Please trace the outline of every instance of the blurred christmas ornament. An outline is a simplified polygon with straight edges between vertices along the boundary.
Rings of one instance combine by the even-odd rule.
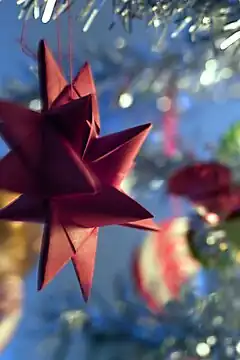
[[[0,303],[0,355],[12,338],[21,317],[22,311],[22,299],[24,295],[23,290],[23,282],[20,276],[16,275],[8,275],[0,276],[0,294],[1,298]]]
[[[38,225],[33,225],[17,222],[8,223],[1,221],[0,224],[0,304],[0,354],[11,339],[20,319],[22,311],[22,300],[24,296],[23,285],[23,281],[25,276],[31,269],[35,263],[39,252],[39,247],[40,243],[39,239],[41,230]],[[0,206],[4,207],[12,201],[17,198],[18,195],[4,192],[0,192]]]
[[[170,194],[184,197],[192,202],[196,206],[205,208],[208,212],[216,214],[222,219],[224,219],[235,210],[239,208],[240,204],[240,187],[234,185],[232,173],[230,168],[216,161],[210,162],[195,162],[194,164],[185,166],[172,174],[168,181],[168,190]]]
[[[170,301],[179,297],[182,284],[199,271],[200,265],[192,256],[189,250],[186,236],[189,225],[187,218],[177,218],[161,224],[161,230],[157,233],[148,237],[137,252],[134,262],[134,272],[136,279],[136,286],[147,302],[150,307],[156,310],[162,309],[164,305]]]
[[[39,251],[40,242],[39,238],[41,231],[40,225],[33,225],[28,223],[18,222],[8,222],[0,221],[0,251],[1,255],[0,270],[0,275],[18,274],[22,278],[28,273],[35,261]],[[19,195],[0,191],[0,206],[2,208],[8,205],[13,201],[18,198]]]

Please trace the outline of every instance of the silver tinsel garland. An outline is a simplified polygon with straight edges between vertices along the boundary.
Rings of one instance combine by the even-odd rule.
[[[54,20],[73,6],[75,18],[82,22],[84,33],[88,30],[104,5],[113,7],[113,19],[109,21],[110,25],[110,30],[114,25],[118,17],[121,21],[126,31],[131,32],[133,27],[134,20],[144,20],[147,26],[159,27],[166,32],[166,28],[170,30],[173,38],[186,31],[192,41],[209,38],[214,39],[224,33],[232,35],[239,27],[240,11],[240,7],[239,0],[145,0],[87,0],[85,6],[81,6],[80,2],[72,0],[17,0],[17,4],[20,8],[19,18],[29,19],[31,17],[39,19],[44,23]]]
[[[183,287],[180,300],[167,304],[163,312],[159,314],[152,314],[144,305],[129,298],[116,298],[116,303],[97,307],[92,305],[84,312],[79,310],[68,312],[62,314],[59,348],[54,354],[53,360],[58,351],[69,343],[62,334],[66,334],[67,338],[80,329],[91,351],[89,355],[91,360],[96,359],[112,360],[117,353],[117,359],[122,360],[131,354],[131,359],[135,360],[187,360],[191,359],[222,360],[238,360],[240,356],[240,320],[239,313],[240,307],[239,270],[234,267],[227,272],[215,273],[201,273],[201,286],[190,283]],[[203,293],[203,284],[207,290]],[[67,352],[63,358],[67,358]],[[61,349],[61,354],[65,353]]]

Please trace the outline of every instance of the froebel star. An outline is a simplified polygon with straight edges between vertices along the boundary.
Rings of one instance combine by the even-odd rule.
[[[92,107],[96,108],[96,96],[82,98],[81,106],[85,109],[82,113],[82,120],[79,127],[75,114],[76,108],[72,105],[72,117],[70,121],[65,121],[64,111],[69,116],[68,106],[60,107],[63,115],[59,115],[59,107],[53,105],[52,98],[56,96],[56,92],[50,96],[50,89],[47,98],[52,107],[52,111],[44,111],[43,114],[51,115],[47,119],[57,133],[61,134],[80,156],[79,156],[95,179],[100,179],[102,185],[101,190],[96,196],[80,196],[52,197],[49,192],[48,195],[32,193],[36,197],[29,197],[27,192],[9,207],[1,211],[2,218],[14,220],[46,222],[43,240],[42,254],[39,272],[39,289],[50,281],[65,263],[71,258],[74,264],[82,289],[85,299],[89,296],[92,280],[97,242],[97,227],[102,225],[119,224],[130,221],[126,226],[155,230],[157,226],[149,219],[151,215],[138,204],[117,190],[122,180],[131,166],[133,161],[149,130],[149,125],[127,130],[123,132],[101,138],[97,138],[97,132],[92,129],[100,129],[100,121],[99,126],[95,126],[97,116],[96,112],[92,112]],[[17,142],[10,129],[12,125],[4,112],[8,127],[4,129],[5,138],[10,139],[9,143]],[[86,204],[92,204],[91,211],[83,214],[79,205],[83,206],[83,200]],[[61,103],[66,86],[56,98]],[[36,218],[36,214],[41,208],[41,212]],[[20,107],[16,113],[21,114]],[[68,105],[74,104],[78,106],[75,101]],[[59,247],[60,239],[62,239],[60,249]],[[107,202],[111,197],[111,203]],[[117,202],[120,208],[115,206]],[[87,71],[88,76],[92,74]],[[69,208],[67,212],[63,209]],[[17,141],[21,140],[17,136]],[[98,212],[94,211],[97,207]]]

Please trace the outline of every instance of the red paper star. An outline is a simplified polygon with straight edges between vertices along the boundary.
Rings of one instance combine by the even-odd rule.
[[[88,63],[87,63],[82,67],[73,81],[72,84],[68,84],[59,66],[53,56],[45,41],[41,40],[39,44],[38,57],[41,101],[43,105],[43,109],[47,109],[59,106],[65,104],[74,99],[80,98],[90,94],[92,95],[92,125],[86,123],[82,126],[81,130],[85,135],[86,142],[90,142],[94,138],[98,137],[100,130],[100,123],[99,110],[96,93],[96,89],[91,69]],[[127,174],[127,172],[133,164],[134,160],[144,140],[143,138],[135,149],[135,152],[129,151],[126,158],[127,143],[122,149],[121,167],[120,172],[122,180]],[[125,224],[125,226],[147,230],[156,230],[157,226],[151,219],[145,219],[133,223]],[[77,152],[79,152],[79,144],[82,145],[82,142],[70,142]],[[66,123],[61,126],[65,127],[66,132],[70,132],[69,124]],[[126,138],[123,142],[127,141],[129,134],[126,133]],[[121,180],[118,175],[118,181],[120,185]],[[128,163],[129,168],[125,168]],[[113,174],[115,169],[112,167]],[[134,137],[134,132],[131,133]]]
[[[191,201],[196,205],[205,207],[208,212],[215,213],[225,218],[228,214],[240,207],[240,186],[233,186],[231,171],[228,167],[216,162],[200,162],[193,165],[186,166],[175,173],[171,176],[168,182],[168,189],[171,194],[184,197]]]
[[[62,197],[53,197],[50,192],[37,194],[29,190],[15,202],[1,211],[1,218],[12,220],[46,222],[39,272],[39,289],[50,281],[69,259],[73,261],[85,299],[89,296],[93,275],[97,242],[97,226],[120,224],[131,221],[136,221],[125,225],[145,229],[158,230],[157,226],[150,219],[151,215],[137,203],[117,189],[130,167],[149,129],[149,125],[137,127],[126,131],[101,138],[97,138],[97,132],[93,130],[96,117],[92,118],[89,106],[91,97],[81,99],[81,106],[85,106],[86,111],[82,112],[83,117],[79,127],[74,110],[71,117],[66,121],[64,116],[59,117],[59,109],[63,112],[66,106],[42,113],[52,115],[47,120],[54,125],[54,130],[62,134],[80,155],[82,160],[94,179],[101,183],[101,190],[96,194],[91,196],[85,195],[74,195]],[[5,119],[4,136],[11,134],[10,141],[15,143],[14,132],[11,126],[14,122],[9,121],[6,109],[8,105],[0,103],[0,116]],[[22,167],[27,164],[15,155],[14,158],[19,170],[19,162]],[[7,168],[9,156],[8,154],[2,168]],[[78,105],[79,100],[71,103],[72,109]],[[22,110],[19,106],[17,113],[20,118]],[[28,157],[27,148],[24,154]],[[26,196],[30,193],[36,196]],[[24,115],[28,112],[24,108]],[[97,99],[93,97],[93,103]],[[42,120],[40,125],[44,125]],[[5,182],[7,177],[5,172]]]

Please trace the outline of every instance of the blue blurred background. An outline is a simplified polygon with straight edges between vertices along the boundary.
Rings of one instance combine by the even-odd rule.
[[[131,78],[132,74],[123,64],[127,61],[142,70],[150,69],[160,66],[161,76],[183,68],[189,83],[187,89],[179,89],[176,101],[179,108],[177,124],[181,143],[197,157],[206,159],[211,155],[206,144],[216,145],[219,139],[232,124],[240,119],[239,90],[232,87],[238,81],[238,71],[231,78],[232,91],[226,91],[226,84],[221,82],[211,83],[206,89],[202,89],[201,74],[205,66],[205,58],[192,71],[183,60],[183,54],[188,53],[195,58],[198,53],[190,45],[178,39],[178,47],[173,40],[168,42],[161,53],[151,51],[157,39],[156,30],[149,30],[140,22],[136,23],[132,34],[128,35],[123,31],[121,24],[117,24],[112,31],[108,31],[108,25],[111,21],[111,4],[104,6],[87,34],[82,32],[79,23],[73,21],[73,34],[70,40],[73,44],[74,62],[75,69],[82,65],[84,61],[89,60],[93,68],[99,90],[99,98],[102,128],[102,134],[116,131],[145,122],[153,122],[154,128],[147,141],[143,153],[155,164],[163,157],[162,140],[163,136],[162,123],[164,112],[156,106],[158,97],[164,95],[164,86],[167,87],[167,83],[162,86],[161,95],[148,89],[142,93],[130,88],[133,93],[134,101],[131,107],[124,109],[119,106],[118,101],[126,82],[125,77]],[[13,339],[1,356],[2,360],[22,359],[47,360],[53,359],[54,350],[58,344],[58,316],[62,311],[84,308],[79,288],[71,266],[67,266],[47,288],[40,293],[36,293],[36,268],[27,277],[25,283],[24,315]],[[0,6],[0,35],[1,55],[0,78],[0,93],[2,97],[28,97],[37,89],[37,80],[31,68],[35,66],[34,60],[23,53],[19,44],[23,23],[17,20],[19,10],[13,1],[3,0]],[[118,273],[127,276],[131,273],[131,262],[134,248],[139,245],[146,235],[142,232],[118,227],[101,228],[100,234],[92,297],[90,304],[94,302],[95,294],[99,294],[111,304],[113,297],[113,280]],[[171,215],[172,209],[162,187],[153,185],[152,179],[164,180],[164,175],[157,166],[146,180],[142,181],[144,186],[132,190],[133,195],[159,219],[165,218]],[[25,40],[28,46],[35,52],[39,40],[44,37],[53,51],[57,53],[57,35],[56,22],[45,24],[29,20],[26,25]],[[84,359],[86,345],[78,332],[72,332],[71,347],[66,359]],[[66,72],[68,72],[67,60],[69,37],[67,29],[67,16],[63,15],[60,22],[61,42],[66,64]],[[120,60],[116,60],[116,44],[124,40],[127,45]],[[164,57],[177,55],[171,66]],[[3,156],[7,150],[2,142],[0,150]],[[195,89],[196,83],[200,83],[200,89]],[[143,168],[137,176],[147,171]],[[227,66],[221,64],[221,70]],[[74,15],[74,6],[71,11]],[[141,178],[135,180],[141,182]]]

